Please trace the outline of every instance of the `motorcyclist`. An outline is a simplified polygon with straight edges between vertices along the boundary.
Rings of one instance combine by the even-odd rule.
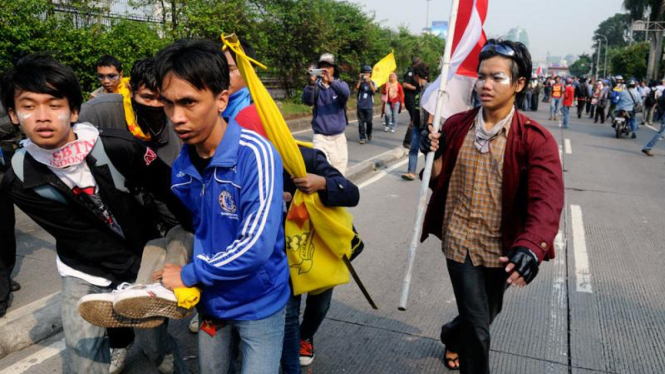
[[[619,93],[619,101],[616,105],[615,112],[616,116],[620,110],[626,111],[629,115],[627,121],[632,133],[630,138],[636,138],[637,124],[634,119],[635,117],[635,108],[643,105],[643,103],[640,95],[636,88],[636,82],[632,79],[628,81],[627,88]]]

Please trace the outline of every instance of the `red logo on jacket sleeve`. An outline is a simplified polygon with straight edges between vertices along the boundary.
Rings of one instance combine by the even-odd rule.
[[[157,157],[157,156],[153,150],[149,148],[148,147],[144,156],[144,160],[146,164],[146,166],[149,166]]]

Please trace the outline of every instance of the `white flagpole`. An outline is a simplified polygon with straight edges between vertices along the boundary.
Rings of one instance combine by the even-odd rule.
[[[420,190],[418,207],[413,230],[413,235],[408,252],[408,260],[398,309],[402,311],[406,311],[409,292],[416,252],[422,230],[422,226],[427,202],[427,196],[434,156],[434,152],[428,152],[423,177]],[[449,23],[449,33],[446,42],[443,57],[441,73],[441,77],[436,106],[433,125],[434,133],[439,131],[444,100],[447,94],[446,90],[450,68],[450,63],[453,43],[460,0],[453,0]]]

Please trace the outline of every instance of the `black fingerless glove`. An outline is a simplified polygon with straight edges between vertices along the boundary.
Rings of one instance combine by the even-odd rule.
[[[537,276],[539,268],[539,263],[536,255],[529,249],[525,247],[515,247],[508,251],[507,256],[511,263],[515,264],[514,270],[518,272],[523,277],[527,284],[528,284]]]
[[[428,127],[425,127],[420,134],[420,151],[426,156],[431,150],[431,140],[429,137],[430,132]],[[434,159],[441,157],[445,148],[445,133],[442,133],[441,128],[438,132],[442,134],[439,140],[439,147],[435,153]]]

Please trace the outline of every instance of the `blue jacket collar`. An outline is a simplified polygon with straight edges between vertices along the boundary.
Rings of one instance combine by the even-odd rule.
[[[221,142],[217,147],[208,168],[213,167],[234,167],[237,163],[241,132],[241,128],[235,120],[231,120],[228,124]],[[191,175],[195,176],[199,174],[190,159],[189,152],[192,146],[185,144],[181,152],[180,156],[186,161],[184,171]]]
[[[252,103],[250,91],[247,87],[243,87],[243,88],[237,91],[230,96],[228,104],[226,108],[222,114],[222,117],[227,118],[230,120],[235,120],[236,115],[243,109]]]

